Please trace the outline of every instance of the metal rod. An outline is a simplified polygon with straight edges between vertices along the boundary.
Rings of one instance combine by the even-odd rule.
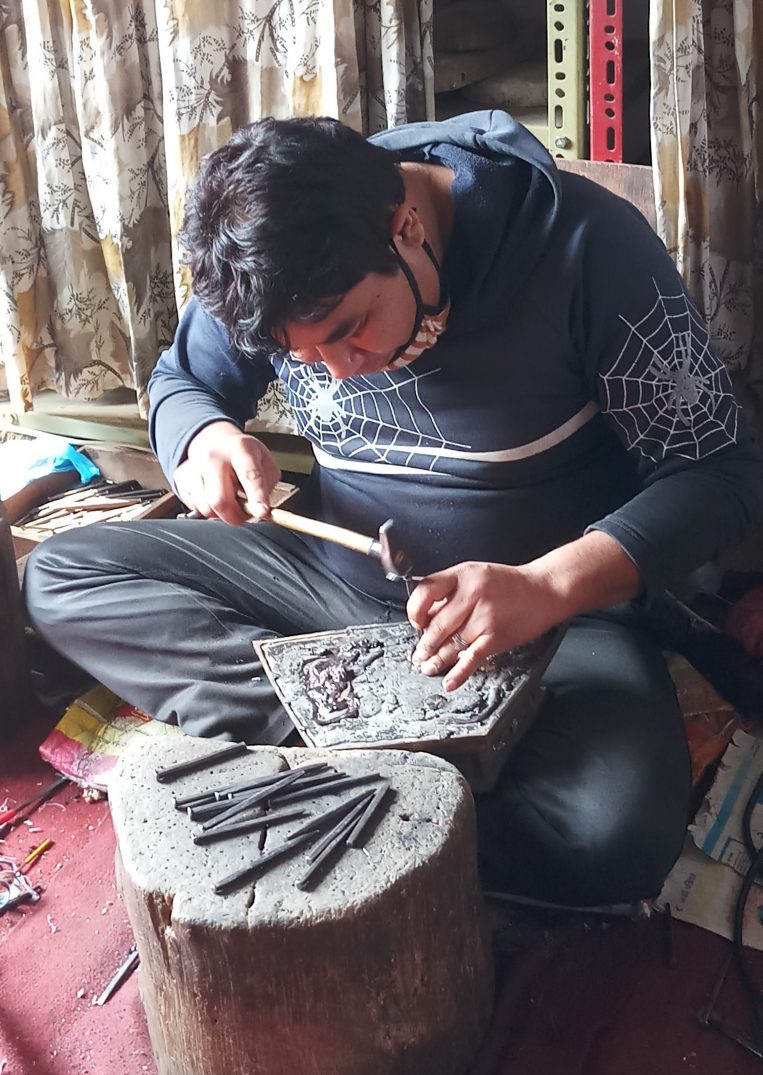
[[[347,840],[348,846],[354,848],[362,846],[363,841],[369,830],[371,821],[390,789],[390,780],[385,780],[377,789],[357,823],[349,834]]]
[[[305,780],[301,777],[290,786],[296,787],[300,793],[292,795],[294,800],[317,797],[335,788],[354,786],[358,781],[338,781],[332,774],[326,776]],[[209,802],[209,801],[188,807],[187,811],[192,820],[206,820],[217,816],[229,806],[243,802],[247,797],[247,793],[243,791]],[[293,798],[288,794],[282,796],[277,786],[270,796],[263,797],[279,805]],[[270,787],[275,783],[271,780],[261,787]]]
[[[245,802],[250,797],[253,792],[251,790],[249,793],[243,792],[224,800],[218,800],[213,802],[187,808],[187,813],[191,820],[196,821],[206,821],[219,816],[231,806]]]
[[[156,779],[161,783],[169,782],[179,777],[210,765],[242,755],[248,751],[247,743],[231,743],[220,749],[208,754],[160,768],[156,770]]]
[[[301,780],[296,784],[296,789],[302,791],[315,790],[319,794],[322,787],[333,784],[338,780],[346,779],[348,774],[332,770],[331,772]]]
[[[324,868],[326,864],[341,848],[343,854],[346,849],[346,837],[348,832],[353,826],[366,804],[361,802],[346,815],[323,839],[316,847],[321,846],[320,854],[308,854],[307,858],[311,864],[305,872],[296,882],[296,887],[301,890],[307,889],[315,879],[317,874]]]
[[[716,1005],[721,991],[733,959],[733,953],[726,958],[716,979],[707,1002],[703,1008],[697,1014],[698,1020],[704,1026],[709,1026],[711,1017]]]
[[[664,939],[666,955],[669,967],[674,969],[677,965],[677,959],[675,951],[673,920],[671,904],[666,902],[664,908],[663,926],[664,934]]]
[[[340,817],[336,824],[325,833],[321,838],[306,854],[306,858],[310,862],[321,856],[326,847],[333,842],[338,832],[343,832],[354,826],[355,821],[365,809],[373,797],[373,792],[369,792],[364,795],[363,799],[354,806],[348,809],[344,815]],[[346,824],[349,818],[352,824]]]
[[[214,892],[219,895],[225,894],[229,891],[241,886],[256,875],[262,867],[290,854],[303,845],[315,838],[315,833],[305,833],[297,839],[290,839],[262,855],[250,865],[223,878],[214,885]]]
[[[245,834],[273,825],[279,824],[288,820],[304,817],[305,811],[300,809],[296,809],[275,814],[264,814],[258,817],[221,826],[216,829],[196,834],[193,838],[193,842],[198,845],[203,845]]]
[[[279,795],[277,799],[278,805],[307,798],[319,797],[381,779],[379,774],[375,773],[357,777],[342,777],[315,788],[299,788],[284,795]]]
[[[175,807],[182,810],[187,806],[200,804],[201,800],[212,801],[217,797],[257,788],[277,781],[288,772],[296,773],[307,776],[330,768],[327,762],[317,762],[287,770],[252,778],[232,784],[224,785],[201,792],[195,792],[175,798]]]
[[[731,1027],[723,1017],[714,1012],[709,1017],[709,1025],[759,1059],[763,1059],[763,1053],[751,1039],[739,1033]]]
[[[733,951],[725,960],[715,981],[707,1002],[697,1014],[698,1020],[703,1027],[711,1027],[739,1045],[756,1057],[763,1059],[763,1053],[752,1040],[736,1032],[723,1017],[716,1013],[715,1009],[729,969],[734,958]]]
[[[125,960],[105,987],[95,1002],[99,1006],[105,1004],[137,967],[139,963],[139,956],[136,948],[133,947]]]
[[[69,782],[68,776],[59,776],[58,778],[31,796],[0,814],[0,821],[5,822],[11,820],[19,813],[27,807],[40,804],[55,793],[60,787]]]
[[[190,794],[180,797],[176,797],[174,804],[177,810],[185,810],[190,807],[207,804],[215,801],[215,794],[212,792]]]
[[[287,839],[293,840],[308,832],[317,832],[329,825],[336,819],[344,817],[349,810],[366,798],[368,792],[361,792],[345,802],[321,814],[312,817],[287,837]]]
[[[330,768],[327,762],[320,762],[282,771],[266,778],[260,778],[260,785],[272,784],[289,774],[297,774],[299,778],[298,783],[302,786],[305,778],[311,779],[314,775]],[[238,785],[230,785],[226,790],[225,794],[246,790],[246,782]],[[319,779],[326,779],[333,778],[332,774],[337,771],[332,768],[330,773]],[[221,798],[223,793],[219,792],[215,793]]]
[[[291,772],[281,777],[280,782],[261,788],[250,795],[228,807],[215,817],[201,825],[202,831],[207,831],[244,812],[253,806],[269,798],[274,790],[278,787],[292,784],[299,779],[299,773]]]

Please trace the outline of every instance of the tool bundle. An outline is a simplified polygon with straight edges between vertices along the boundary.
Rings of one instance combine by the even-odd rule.
[[[169,495],[165,489],[143,489],[138,481],[132,480],[116,483],[100,478],[66,492],[52,496],[15,522],[12,529],[16,535],[39,541],[53,534],[92,523],[117,519],[126,520],[139,517],[158,500]]]
[[[390,793],[390,781],[374,772],[355,777],[338,770],[323,761],[293,769],[175,797],[175,807],[200,824],[193,843],[201,845],[242,836],[290,821],[303,820],[275,847],[262,853],[247,866],[217,881],[213,887],[216,894],[225,894],[239,888],[276,862],[306,848],[306,869],[295,884],[298,889],[310,889],[347,848],[361,848],[381,816],[379,812]],[[166,783],[199,768],[237,756],[247,750],[245,744],[232,744],[219,751],[198,759],[157,770],[157,781]],[[306,816],[306,811],[295,804],[303,800],[336,795],[356,787],[360,789],[347,799],[316,815]]]

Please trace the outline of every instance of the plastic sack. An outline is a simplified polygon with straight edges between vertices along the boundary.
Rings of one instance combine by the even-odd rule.
[[[79,474],[81,482],[85,483],[100,475],[100,470],[90,459],[68,442],[52,437],[36,437],[32,439],[13,439],[0,444],[0,499],[6,499],[18,492],[31,482],[39,478],[56,472],[74,470]]]
[[[137,708],[125,702],[101,684],[93,687],[70,705],[55,727],[39,747],[39,755],[56,770],[82,786],[107,791],[109,781],[121,757],[138,748],[148,739],[185,736],[179,727],[154,720]]]

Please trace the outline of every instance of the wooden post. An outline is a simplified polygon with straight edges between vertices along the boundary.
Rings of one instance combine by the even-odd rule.
[[[2,616],[3,628],[0,638],[0,736],[4,735],[20,722],[31,702],[29,671],[24,631],[25,617],[19,585],[13,542],[4,506],[0,500],[0,612]]]
[[[464,780],[450,764],[425,754],[386,750],[315,751],[255,747],[245,756],[166,785],[156,782],[155,768],[213,751],[215,743],[177,738],[125,757],[108,791],[118,842],[118,877],[140,957],[140,989],[159,1075],[467,1075],[486,1030],[492,1009],[492,966],[476,872],[476,830],[472,797]],[[270,831],[199,846],[192,842],[197,825],[173,807],[173,796],[278,772],[320,759],[352,775],[375,773],[390,781],[390,805],[363,848],[349,848],[317,886],[303,891],[297,883],[307,869],[303,852],[295,854],[227,896],[214,893],[215,882],[283,842],[305,819],[276,825]],[[334,806],[350,792],[327,799],[301,800],[298,805],[312,816]]]

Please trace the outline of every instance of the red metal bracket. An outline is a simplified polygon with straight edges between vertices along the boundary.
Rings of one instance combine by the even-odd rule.
[[[598,161],[623,162],[622,52],[622,0],[589,0],[588,10],[589,28],[589,75],[590,159]]]

